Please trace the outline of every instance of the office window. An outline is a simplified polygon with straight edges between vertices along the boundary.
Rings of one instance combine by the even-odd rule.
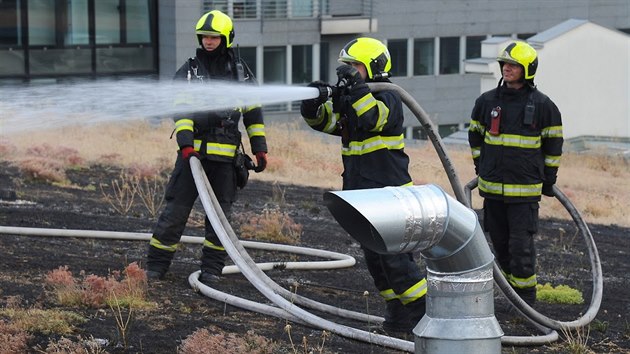
[[[292,7],[291,12],[292,17],[313,17],[313,0],[291,0]]]
[[[56,27],[55,0],[34,0],[29,2],[28,21],[29,44],[33,46],[54,46],[56,43],[55,30]]]
[[[481,42],[486,39],[486,36],[469,36],[467,37],[466,38],[466,59],[476,58],[480,58],[481,56]]]
[[[16,46],[21,44],[21,16],[17,0],[11,1],[0,1],[0,46]]]
[[[207,0],[203,1],[203,11],[204,13],[212,10],[218,10],[228,14],[228,0]]]
[[[420,39],[414,39],[414,61],[413,66],[414,70],[413,75],[434,75],[434,40],[431,38],[422,38]]]
[[[149,43],[151,40],[151,31],[149,17],[147,15],[149,12],[148,2],[145,0],[126,0],[126,39],[127,43]]]
[[[391,56],[392,67],[390,71],[392,76],[407,76],[407,39],[393,39],[387,41],[387,46]]]
[[[87,1],[78,1],[68,1],[68,6],[67,10],[68,14],[67,19],[67,31],[65,35],[65,44],[70,45],[89,45],[89,22]]]
[[[266,0],[261,2],[261,12],[263,18],[274,18],[285,19],[287,16],[287,0]]]
[[[459,54],[459,37],[440,37],[440,55],[439,64],[440,74],[455,74],[459,73],[459,65],[460,61]]]
[[[263,57],[264,68],[263,77],[263,82],[267,84],[286,84],[286,47],[282,46],[276,47],[265,47]]]
[[[95,11],[98,15],[95,20],[96,39],[95,37],[96,44],[116,44],[121,43],[120,28],[120,19],[119,0],[100,0],[95,2]]]
[[[237,19],[238,18],[245,18],[256,19],[256,0],[236,0],[233,4],[233,18]]]
[[[325,82],[329,82],[330,58],[329,53],[330,55],[329,42],[320,42],[320,80]]]
[[[250,69],[254,75],[256,77],[257,77],[256,68],[257,63],[256,56],[256,47],[242,47],[238,46],[236,50],[237,55],[239,55],[245,62]]]
[[[313,81],[312,74],[313,57],[312,54],[312,45],[297,45],[292,47],[292,80],[294,84],[307,83]]]

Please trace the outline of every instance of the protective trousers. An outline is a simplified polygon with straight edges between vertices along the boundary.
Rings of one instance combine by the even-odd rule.
[[[420,299],[426,294],[426,282],[420,273],[420,269],[414,260],[412,253],[393,254],[395,255],[383,254],[379,254],[366,248],[362,247],[368,270],[374,280],[374,284],[384,298],[389,301],[396,300],[405,305]]]
[[[538,202],[518,203],[506,203],[502,201],[485,198],[484,203],[484,229],[490,235],[497,260],[508,281],[516,291],[525,300],[529,302],[535,301],[536,287],[537,283],[535,270],[536,264],[536,253],[534,243],[534,237],[538,227],[538,214],[539,206]]]
[[[158,219],[149,248],[147,264],[148,270],[157,271],[163,274],[168,270],[192,209],[198,196],[198,192],[196,188],[189,162],[182,159],[179,154],[165,192],[166,207]],[[233,164],[229,162],[220,162],[205,160],[201,160],[202,165],[214,193],[226,217],[230,218],[232,206],[236,196],[236,178]],[[206,216],[205,221],[205,235],[204,246],[202,250],[201,270],[216,275],[220,275],[225,263],[226,253],[209,221]]]

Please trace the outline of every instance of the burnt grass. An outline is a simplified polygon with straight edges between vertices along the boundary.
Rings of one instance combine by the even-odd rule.
[[[326,338],[321,351],[316,348],[322,344],[322,330],[292,323],[290,334],[285,331],[286,320],[241,309],[206,297],[192,289],[187,277],[198,268],[201,246],[188,244],[179,250],[165,280],[148,284],[148,300],[157,303],[157,308],[135,311],[127,335],[127,345],[123,347],[112,311],[108,308],[62,308],[45,290],[43,280],[47,272],[66,265],[76,276],[81,272],[103,276],[114,270],[122,270],[132,262],[138,262],[143,269],[148,242],[101,239],[0,234],[0,295],[3,308],[9,298],[19,298],[23,308],[56,308],[74,311],[88,319],[77,327],[75,333],[66,337],[92,337],[106,340],[104,349],[111,353],[175,353],[183,340],[197,329],[214,326],[227,333],[244,334],[250,330],[279,344],[278,352],[287,353],[308,352],[304,348],[304,337],[309,351],[329,353],[394,353],[398,351],[332,334]],[[275,270],[266,272],[280,285],[306,297],[343,308],[381,316],[384,308],[365,266],[359,245],[338,225],[322,202],[323,189],[250,180],[247,187],[240,191],[234,209],[237,213],[260,212],[265,208],[279,207],[304,228],[298,245],[348,254],[356,258],[357,264],[351,268],[328,270]],[[138,200],[127,215],[119,214],[104,200],[100,185],[106,189],[121,175],[117,169],[99,166],[68,172],[69,185],[59,186],[23,176],[15,167],[3,162],[0,166],[0,187],[3,199],[0,203],[0,225],[35,228],[121,231],[125,232],[150,233],[156,220]],[[599,251],[604,277],[604,292],[601,307],[588,332],[588,347],[595,353],[630,353],[630,229],[611,225],[588,224]],[[586,311],[591,300],[592,288],[591,269],[587,248],[575,225],[570,220],[541,220],[537,241],[539,282],[568,285],[583,291],[585,303],[581,305],[535,304],[536,310],[553,319],[572,322]],[[542,334],[536,328],[510,308],[504,296],[495,289],[495,306],[496,316],[505,334],[511,336],[528,336]],[[217,289],[269,304],[241,274],[227,275]],[[503,346],[503,353],[571,353],[564,334],[560,334],[560,340],[552,344],[522,347]],[[252,251],[252,257],[257,261],[303,260],[306,256]],[[35,352],[61,336],[33,333],[28,346]],[[322,315],[333,321],[364,329],[368,324]],[[204,231],[190,222],[184,235],[201,236]],[[197,204],[195,213],[203,213],[202,206]]]

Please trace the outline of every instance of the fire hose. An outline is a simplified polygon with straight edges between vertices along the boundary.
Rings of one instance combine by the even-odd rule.
[[[570,200],[555,184],[553,188],[555,196],[570,214],[587,246],[592,270],[592,281],[593,285],[591,301],[587,311],[580,317],[574,321],[566,322],[551,319],[541,314],[532,308],[514,291],[505,278],[496,262],[494,264],[494,280],[508,300],[533,324],[545,333],[545,336],[526,337],[512,336],[506,336],[502,337],[502,343],[509,345],[524,345],[543,344],[558,340],[557,330],[564,331],[585,326],[594,319],[601,305],[603,290],[603,278],[600,259],[593,237],[586,223]],[[414,114],[425,130],[435,149],[442,163],[444,169],[448,177],[457,200],[468,207],[472,208],[471,190],[475,188],[477,180],[475,179],[467,184],[465,190],[461,185],[454,166],[446,153],[446,149],[430,118],[413,97],[397,85],[389,83],[370,83],[369,85],[372,91],[393,90],[399,93],[403,101]]]

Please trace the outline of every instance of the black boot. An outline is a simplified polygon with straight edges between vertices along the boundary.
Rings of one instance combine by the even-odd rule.
[[[397,300],[388,301],[385,316],[385,320],[383,323],[383,328],[387,333],[394,334],[410,334],[420,320],[424,315],[426,311],[426,305],[424,297],[417,300],[406,305]]]

